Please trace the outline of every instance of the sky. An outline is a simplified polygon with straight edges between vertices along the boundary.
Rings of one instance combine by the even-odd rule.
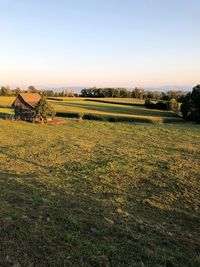
[[[30,85],[51,87],[68,86],[95,86],[104,87],[108,86],[129,87],[139,86],[148,87],[159,87],[163,85],[183,85],[194,86],[200,82],[200,0],[27,0],[0,0],[0,85],[21,86]]]

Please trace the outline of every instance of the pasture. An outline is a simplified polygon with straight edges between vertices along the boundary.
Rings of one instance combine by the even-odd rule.
[[[134,124],[112,123],[89,121],[79,121],[67,119],[65,125],[51,126],[35,124],[17,121],[7,121],[0,119],[0,266],[35,266],[39,267],[54,266],[111,266],[196,267],[200,266],[200,181],[200,130],[199,125],[190,123],[178,124]]]
[[[91,117],[91,119],[117,121],[140,122],[161,123],[166,123],[182,122],[184,121],[173,112],[169,111],[163,111],[147,109],[144,105],[144,101],[137,99],[122,99],[117,98],[113,99],[107,98],[90,99],[80,98],[57,98],[57,100],[48,100],[50,104],[54,107],[55,111],[67,117],[72,114],[76,114],[87,115],[82,118]],[[0,97],[0,108],[7,107],[12,104],[14,97]],[[13,110],[9,110],[11,111],[6,114],[11,114]],[[3,116],[3,112],[1,116]]]

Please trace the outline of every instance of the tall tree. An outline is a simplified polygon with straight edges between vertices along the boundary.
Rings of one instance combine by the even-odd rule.
[[[199,122],[200,122],[200,85],[198,85],[194,87],[192,93],[189,93],[184,97],[183,102],[181,106],[181,110],[182,114],[185,119],[194,121]]]

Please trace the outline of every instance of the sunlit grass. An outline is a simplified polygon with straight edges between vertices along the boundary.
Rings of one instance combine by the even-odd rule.
[[[66,125],[52,126],[45,126],[22,122],[0,120],[0,225],[1,229],[0,242],[0,263],[4,266],[159,266],[199,267],[200,221],[199,217],[200,193],[200,186],[199,182],[200,172],[200,130],[199,125],[186,123],[181,125],[158,125],[109,123],[66,120]]]
[[[127,117],[132,119],[138,121],[148,121],[154,123],[171,122],[172,117],[174,122],[177,121],[177,122],[182,121],[174,112],[168,111],[163,111],[147,109],[144,105],[144,101],[139,99],[126,99],[120,98],[110,99],[112,98],[92,99],[97,101],[88,101],[91,99],[79,98],[64,98],[57,98],[64,101],[52,100],[48,100],[49,102],[54,108],[56,112],[65,112],[85,114],[90,114],[103,115],[107,116],[116,117],[116,118],[120,116],[121,122],[123,119],[123,117]],[[6,97],[0,97],[0,106],[8,106],[13,102],[14,98]],[[96,102],[99,101],[105,101],[114,102],[112,103]],[[128,103],[134,105],[125,105]]]
[[[11,106],[14,101],[15,97],[8,97],[0,96],[0,107],[3,106]]]

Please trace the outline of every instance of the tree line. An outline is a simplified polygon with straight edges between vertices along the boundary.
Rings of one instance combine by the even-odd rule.
[[[82,97],[105,98],[105,97],[110,98],[134,98],[143,99],[164,100],[168,101],[172,98],[176,99],[178,102],[182,102],[183,98],[184,98],[184,94],[182,91],[172,90],[167,92],[151,91],[146,90],[141,88],[137,88],[137,87],[132,90],[131,91],[125,88],[98,88],[95,87],[87,89],[86,88],[81,90],[81,95]]]
[[[49,97],[76,97],[79,95],[76,93],[71,92],[73,91],[68,92],[67,90],[60,92],[55,92],[52,90],[39,90],[34,87],[35,86],[30,86],[26,89],[28,90],[23,90],[18,87],[12,89],[8,86],[2,86],[0,89],[0,96],[16,96],[21,93],[39,93],[44,96]]]
[[[20,93],[26,93],[24,92],[35,93],[39,93],[47,97],[84,97],[105,98],[105,97],[112,98],[136,98],[141,99],[166,100],[166,101],[171,99],[172,98],[176,99],[178,102],[182,102],[183,98],[184,98],[184,94],[182,91],[172,90],[167,92],[151,91],[146,90],[141,88],[137,88],[137,87],[132,90],[129,90],[125,88],[97,88],[95,87],[86,89],[86,88],[81,90],[81,94],[78,94],[71,91],[68,92],[67,90],[60,92],[55,92],[52,90],[39,90],[35,88],[35,87],[31,85],[25,90],[23,90],[18,87],[12,89],[8,86],[2,86],[0,89],[0,96],[16,96]]]
[[[43,97],[86,97],[103,98],[107,97],[114,98],[131,98],[144,99],[146,107],[151,108],[166,110],[171,110],[178,111],[180,106],[180,110],[184,119],[193,121],[200,122],[200,85],[198,85],[193,88],[192,92],[186,94],[179,90],[171,90],[167,92],[151,91],[145,90],[137,87],[130,91],[125,88],[95,88],[97,87],[90,88],[86,88],[81,90],[81,94],[74,93],[71,91],[54,92],[53,90],[39,90],[32,86],[28,86],[27,90],[23,90],[18,87],[12,89],[8,86],[2,86],[0,89],[0,96],[16,96],[20,93],[26,93],[24,92],[35,93],[40,93]],[[154,99],[157,102],[153,102]],[[177,103],[181,103],[181,105]]]
[[[182,96],[180,102],[180,97],[179,99],[180,105],[178,102],[176,98],[172,94],[170,99],[163,101],[153,101],[150,99],[146,99],[145,102],[145,106],[148,108],[155,109],[168,110],[172,110],[176,112],[179,111],[182,113],[182,117],[186,120],[192,121],[200,123],[200,85],[196,85],[192,90],[192,92],[186,93],[188,94]]]
[[[180,90],[171,90],[167,92],[162,92],[154,91],[154,92],[142,89],[143,88],[135,88],[131,91],[124,88],[97,88],[95,87],[87,89],[86,88],[81,90],[81,97],[106,98],[104,97],[113,98],[134,98],[141,99],[145,100],[145,106],[152,109],[168,110],[172,110],[176,112],[180,110],[184,119],[193,121],[200,122],[200,85],[198,85],[193,88],[192,92],[185,93]]]

